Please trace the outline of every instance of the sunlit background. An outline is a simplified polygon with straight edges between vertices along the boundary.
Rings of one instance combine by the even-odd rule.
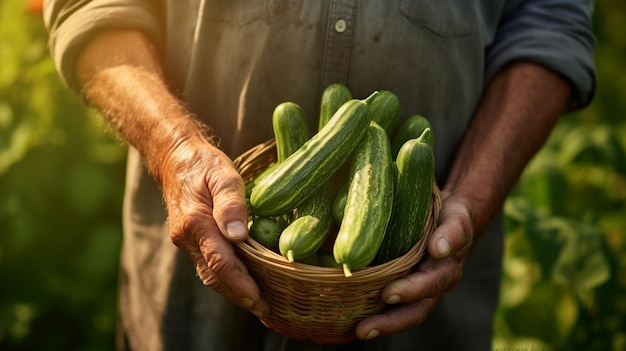
[[[85,108],[60,83],[48,54],[39,1],[0,0],[0,350],[113,350],[116,316],[117,259],[121,236],[120,217],[126,147],[111,134],[98,116]],[[597,61],[599,84],[596,99],[587,110],[564,117],[556,127],[547,145],[532,162],[506,204],[507,225],[506,250],[501,300],[493,325],[495,331],[494,350],[626,350],[626,123],[626,3],[622,0],[603,0],[596,3],[594,29],[598,39]]]

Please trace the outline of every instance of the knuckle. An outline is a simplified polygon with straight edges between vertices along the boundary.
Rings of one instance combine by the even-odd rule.
[[[213,180],[214,187],[213,189],[214,191],[219,189],[220,192],[242,194],[244,190],[245,186],[243,180],[239,174],[233,169],[227,168],[216,177]]]
[[[198,265],[196,269],[199,277],[203,285],[215,289],[219,288],[220,282],[216,274],[212,271],[210,269],[206,264],[201,264],[203,265]]]
[[[218,253],[214,253],[206,260],[202,271],[198,270],[201,280],[204,285],[217,291],[221,291],[224,287],[224,277],[233,272],[231,271],[235,268],[234,263],[225,256]]]
[[[235,268],[233,260],[228,260],[225,256],[218,253],[215,253],[210,256],[207,261],[208,269],[214,274],[219,276],[227,274]]]
[[[189,245],[189,241],[185,235],[185,231],[177,228],[170,228],[170,238],[173,244],[178,247],[181,248],[187,245]]]

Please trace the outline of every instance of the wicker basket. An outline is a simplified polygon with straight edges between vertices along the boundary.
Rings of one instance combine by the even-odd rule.
[[[343,344],[356,339],[355,330],[356,325],[360,320],[380,312],[385,308],[385,304],[380,298],[380,292],[386,284],[410,273],[424,256],[427,243],[436,226],[441,204],[439,189],[434,184],[432,205],[422,238],[408,253],[403,256],[380,265],[367,267],[354,272],[351,277],[346,278],[341,269],[315,266],[299,263],[290,263],[282,256],[266,248],[252,239],[237,244],[237,252],[249,269],[271,307],[271,313],[261,320],[270,329],[294,339],[309,341],[321,344]],[[235,163],[246,183],[276,159],[275,142],[271,140],[251,149],[236,159]]]

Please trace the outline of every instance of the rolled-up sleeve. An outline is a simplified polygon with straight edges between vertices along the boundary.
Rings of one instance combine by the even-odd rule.
[[[521,60],[534,61],[559,73],[570,80],[573,90],[570,110],[582,108],[590,103],[595,93],[596,79],[594,62],[595,38],[592,32],[591,20],[593,8],[593,1],[555,0],[534,0],[522,2],[503,17],[496,34],[495,40],[486,52],[487,62],[486,72],[488,80],[503,66],[512,61]]]
[[[75,91],[79,89],[75,69],[77,56],[82,46],[97,32],[104,29],[123,28],[130,28],[139,30],[146,34],[158,47],[161,41],[161,18],[159,1],[103,0],[46,0],[43,15],[45,24],[49,34],[49,48],[59,74],[69,88]]]

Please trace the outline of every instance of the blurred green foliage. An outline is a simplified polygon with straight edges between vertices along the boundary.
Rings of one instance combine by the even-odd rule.
[[[21,1],[0,0],[0,350],[109,350],[113,348],[116,314],[117,261],[121,235],[120,219],[126,147],[109,133],[98,116],[85,109],[78,99],[70,94],[60,82],[46,48],[46,34],[39,14],[28,13]],[[501,299],[494,323],[494,349],[575,350],[626,350],[626,210],[626,98],[626,4],[620,0],[604,0],[596,4],[595,29],[598,40],[597,62],[599,85],[594,103],[585,110],[565,117],[559,122],[545,148],[533,159],[505,206],[507,222],[506,247]]]
[[[60,82],[47,50],[46,36],[40,14],[26,12],[24,2],[5,0],[0,3],[0,350],[112,350],[116,313],[116,296],[118,252],[121,239],[120,208],[122,196],[125,155],[124,146],[106,133],[97,117],[87,112],[79,100],[71,95]]]
[[[596,60],[598,75],[597,95],[592,105],[584,110],[565,117],[559,122],[544,148],[531,162],[507,202],[505,208],[507,221],[506,252],[500,305],[494,323],[495,333],[494,348],[498,349],[571,350],[626,350],[626,226],[626,98],[626,3],[620,0],[596,1],[594,28],[598,41]]]

